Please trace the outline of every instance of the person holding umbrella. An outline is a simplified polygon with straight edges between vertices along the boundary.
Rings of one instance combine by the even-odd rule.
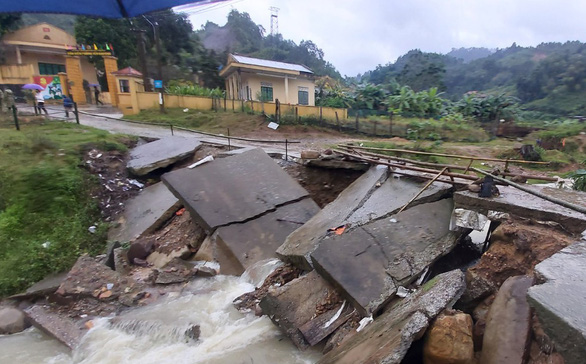
[[[40,113],[42,109],[44,111],[47,116],[48,114],[48,112],[44,105],[45,103],[44,97],[41,95],[41,91],[37,89],[35,97],[37,103],[37,107],[39,110]]]

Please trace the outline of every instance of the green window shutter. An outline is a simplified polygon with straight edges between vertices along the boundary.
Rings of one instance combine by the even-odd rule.
[[[273,88],[271,87],[265,86],[261,86],[261,95],[262,101],[273,101]]]
[[[301,105],[308,105],[309,103],[309,95],[308,91],[300,91],[302,90],[298,91],[298,103]]]

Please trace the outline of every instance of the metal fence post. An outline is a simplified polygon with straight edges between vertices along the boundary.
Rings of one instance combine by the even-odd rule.
[[[15,125],[16,129],[16,130],[20,131],[19,121],[18,120],[17,109],[15,105],[13,105],[12,108],[14,120]]]
[[[286,139],[285,142],[285,155],[287,161],[288,159],[288,139]]]
[[[227,133],[228,147],[228,151],[232,150],[231,149],[230,134],[230,130],[231,129],[227,128]]]
[[[170,126],[171,135],[174,136],[174,133],[173,124],[169,124]]]
[[[74,107],[74,112],[77,125],[78,124],[80,124],[78,109],[77,103],[75,102],[73,103]]]

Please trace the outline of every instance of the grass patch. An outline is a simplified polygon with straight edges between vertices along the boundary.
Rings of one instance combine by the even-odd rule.
[[[105,249],[107,224],[100,224],[100,213],[96,201],[91,198],[90,192],[99,182],[80,166],[83,151],[90,145],[104,148],[125,149],[121,136],[115,136],[106,132],[69,123],[53,122],[43,125],[24,126],[20,132],[12,129],[0,129],[0,297],[19,292],[48,274],[69,269],[81,253],[97,254]],[[98,223],[98,231],[94,234],[88,233],[88,227]]]
[[[169,108],[165,114],[161,114],[158,110],[143,110],[139,114],[126,116],[127,119],[157,124],[161,123],[213,133],[222,134],[226,134],[229,128],[230,132],[233,136],[242,135],[256,130],[260,124],[264,123],[265,119],[260,115],[253,115],[241,112],[223,111],[203,111],[191,109],[185,112],[181,109],[177,108]]]

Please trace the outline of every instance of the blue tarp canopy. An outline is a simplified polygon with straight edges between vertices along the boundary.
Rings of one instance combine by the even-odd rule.
[[[218,2],[217,0],[108,0],[41,0],[37,1],[29,0],[0,0],[0,13],[56,13],[80,15],[108,18],[112,18],[133,17],[154,11],[192,3],[195,5],[200,5]]]

